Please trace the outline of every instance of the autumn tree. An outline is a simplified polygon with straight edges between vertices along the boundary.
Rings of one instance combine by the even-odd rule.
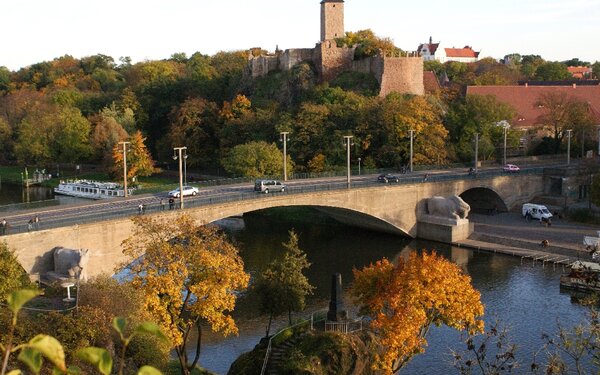
[[[0,272],[0,302],[4,302],[9,294],[13,291],[25,288],[32,288],[33,286],[29,279],[27,274],[23,268],[19,263],[13,250],[9,249],[6,242],[0,242],[0,268],[3,272]]]
[[[269,321],[266,330],[266,337],[269,336],[270,329],[273,318],[280,315],[285,312],[288,312],[288,321],[291,326],[292,322],[291,317],[292,312],[304,310],[306,296],[312,294],[314,287],[309,283],[308,279],[303,273],[310,265],[303,250],[300,249],[298,243],[298,236],[292,229],[289,233],[289,238],[288,242],[282,244],[285,250],[283,258],[272,261],[258,279],[254,291],[259,295],[261,312],[269,315]]]
[[[385,351],[376,355],[375,367],[387,374],[397,373],[414,355],[424,352],[427,342],[426,337],[431,325],[443,325],[460,330],[466,330],[472,333],[483,330],[483,321],[478,319],[484,314],[484,308],[480,300],[480,293],[472,287],[470,277],[463,274],[459,267],[434,252],[418,254],[413,251],[407,260],[400,258],[395,266],[385,258],[360,270],[354,270],[354,283],[351,292],[362,313],[372,317],[371,328],[378,334]]]
[[[281,152],[274,143],[270,144],[261,140],[260,142],[251,142],[234,147],[229,153],[222,163],[224,168],[230,173],[234,175],[254,178],[268,176],[281,176],[283,167],[283,156]],[[293,162],[288,154],[287,161],[287,170],[289,174],[293,171]]]
[[[341,38],[337,38],[336,41],[338,46],[356,46],[355,56],[357,59],[370,56],[373,56],[377,54],[381,51],[385,53],[401,53],[402,51],[394,45],[392,40],[389,38],[383,38],[376,36],[372,30],[367,29],[354,32],[346,32],[345,36]]]
[[[159,171],[155,166],[150,153],[147,149],[144,143],[146,139],[139,130],[128,138],[129,145],[126,148],[127,174],[128,181],[132,181],[139,176],[148,176]],[[112,154],[113,156],[113,162],[112,173],[115,178],[122,179],[123,177],[123,165],[124,157],[122,144],[117,143],[113,148]]]
[[[128,138],[128,134],[118,121],[113,117],[100,113],[100,114],[92,118],[93,126],[93,130],[90,137],[90,142],[95,154],[97,160],[103,161],[105,165],[109,165],[112,160],[112,151],[119,141],[124,140]]]
[[[237,295],[247,287],[250,276],[244,271],[243,262],[235,246],[231,244],[225,235],[212,226],[199,226],[188,216],[183,215],[173,220],[159,220],[146,217],[134,218],[134,234],[124,241],[124,254],[137,260],[127,266],[132,275],[132,284],[144,292],[146,308],[170,338],[180,363],[183,374],[188,375],[199,362],[202,334],[202,324],[208,324],[213,331],[226,335],[237,334],[238,330],[230,312],[234,309]],[[190,361],[187,345],[194,329],[197,334],[194,357]]]

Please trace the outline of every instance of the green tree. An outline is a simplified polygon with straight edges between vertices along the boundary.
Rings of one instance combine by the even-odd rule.
[[[292,312],[304,310],[306,296],[312,294],[314,287],[309,283],[308,279],[303,273],[310,265],[304,252],[299,248],[297,235],[292,229],[289,233],[289,238],[288,242],[282,244],[285,250],[283,257],[272,261],[258,279],[256,283],[255,290],[259,298],[261,312],[269,315],[269,321],[266,330],[265,338],[269,336],[272,319],[287,311],[288,315],[288,321],[291,326],[292,322],[291,318]]]
[[[369,29],[353,32],[347,32],[344,37],[336,39],[337,45],[341,46],[345,45],[351,47],[356,45],[355,58],[358,59],[376,55],[381,51],[385,53],[400,53],[403,51],[395,46],[390,38],[383,38],[377,37],[373,31]]]
[[[537,55],[523,55],[521,61],[520,70],[522,75],[527,79],[533,79],[539,66],[545,63],[545,60],[541,56]]]
[[[16,290],[26,288],[31,288],[33,286],[29,279],[27,274],[16,258],[14,251],[8,248],[8,246],[3,240],[0,244],[0,268],[3,272],[0,272],[0,301],[4,302],[10,293]]]
[[[597,61],[591,65],[592,69],[592,74],[595,79],[600,79],[600,61]]]
[[[257,142],[251,142],[234,147],[223,161],[223,167],[230,173],[237,176],[243,176],[253,178],[268,176],[281,176],[283,167],[283,156],[281,151],[277,148],[276,144],[261,141]],[[288,154],[287,161],[287,169],[288,173],[292,173],[293,169],[293,162]]]
[[[170,338],[180,363],[183,374],[188,375],[199,361],[203,324],[208,324],[214,332],[222,332],[225,336],[238,333],[236,323],[229,313],[234,309],[237,295],[248,286],[249,276],[244,270],[242,261],[235,246],[230,243],[226,236],[211,226],[197,226],[192,218],[184,215],[168,221],[154,219],[147,217],[137,217],[133,219],[135,226],[133,235],[124,241],[124,254],[137,260],[126,267],[132,274],[132,284],[145,293],[145,306]],[[193,329],[197,332],[194,358],[190,361],[186,345],[190,340]]]
[[[93,125],[93,130],[90,137],[90,142],[94,152],[96,160],[101,160],[105,166],[109,166],[112,159],[112,151],[117,143],[128,138],[128,134],[122,126],[117,121],[114,117],[106,116],[103,111],[92,119]]]
[[[0,117],[0,160],[6,161],[13,152],[13,148],[12,129],[9,123],[4,117]]]
[[[559,62],[546,62],[539,65],[535,72],[534,79],[544,81],[551,81],[566,80],[572,78],[572,75],[568,72],[567,65]]]

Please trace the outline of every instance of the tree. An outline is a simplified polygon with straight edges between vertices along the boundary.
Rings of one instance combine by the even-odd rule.
[[[275,260],[268,265],[266,270],[261,274],[256,283],[255,290],[260,300],[260,304],[261,312],[269,315],[269,321],[266,330],[266,337],[269,336],[270,329],[273,318],[287,311],[289,324],[292,325],[291,316],[292,311],[302,311],[305,307],[305,299],[307,295],[312,294],[314,287],[309,283],[308,279],[303,273],[310,265],[304,252],[299,248],[297,235],[292,229],[289,233],[289,241],[282,244],[285,250],[283,258]]]
[[[270,144],[263,141],[251,142],[236,146],[232,149],[222,163],[224,168],[230,173],[234,175],[254,178],[268,176],[278,176],[282,175],[283,161],[282,153],[273,142]],[[286,161],[288,173],[293,172],[293,163],[289,154]]]
[[[148,176],[159,171],[159,169],[155,168],[152,158],[144,143],[146,139],[139,130],[129,137],[129,147],[126,158],[127,162],[127,177],[128,181],[140,176]],[[114,165],[113,163],[112,171],[114,178],[123,179],[123,146],[117,143],[114,147],[112,152]]]
[[[458,330],[466,330],[472,333],[483,330],[483,321],[478,319],[485,312],[480,299],[480,293],[472,287],[469,276],[463,274],[459,267],[434,252],[419,254],[412,252],[407,260],[400,258],[395,266],[385,258],[360,270],[354,270],[354,283],[351,292],[362,313],[372,316],[371,328],[379,335],[384,351],[376,356],[374,367],[382,370],[387,374],[396,373],[415,355],[424,351],[427,343],[426,336],[432,324],[438,326],[442,324]]]
[[[128,135],[124,128],[112,117],[106,116],[102,113],[94,117],[93,121],[95,124],[90,138],[90,142],[96,156],[97,160],[102,160],[107,166],[112,160],[112,149],[122,140],[127,139]]]
[[[229,313],[234,309],[237,295],[248,286],[249,276],[244,270],[243,262],[234,245],[230,243],[225,235],[212,226],[198,226],[190,216],[183,215],[173,220],[164,221],[145,217],[137,217],[133,219],[135,226],[133,235],[124,241],[124,254],[136,260],[127,266],[132,275],[132,284],[143,291],[145,295],[145,307],[160,325],[165,333],[171,340],[182,368],[182,374],[188,375],[199,361],[202,335],[202,324],[208,324],[214,332],[220,332],[224,335],[237,334],[238,330],[234,320]],[[197,330],[196,350],[193,360],[189,360],[186,347],[193,329]]]
[[[600,79],[600,61],[597,61],[591,65],[592,69],[592,73],[594,78],[596,79]]]
[[[341,46],[345,45],[349,47],[356,46],[355,57],[357,59],[376,55],[381,51],[385,53],[398,53],[403,51],[395,46],[390,38],[381,38],[376,36],[372,30],[367,29],[354,32],[347,32],[344,37],[336,39],[337,45]]]
[[[18,289],[34,287],[33,286],[29,279],[27,274],[18,261],[13,251],[8,248],[6,242],[0,242],[0,268],[2,271],[0,274],[0,300],[2,304],[10,293]]]
[[[537,67],[534,78],[538,80],[545,81],[551,81],[564,80],[572,78],[572,75],[568,72],[567,65],[559,62],[545,62]]]

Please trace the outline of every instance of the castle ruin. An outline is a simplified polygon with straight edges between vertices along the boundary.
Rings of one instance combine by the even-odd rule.
[[[281,70],[286,71],[303,62],[311,62],[316,69],[319,82],[327,82],[333,80],[341,73],[345,71],[351,71],[372,74],[377,80],[380,87],[379,96],[385,96],[391,92],[397,92],[403,94],[424,95],[423,74],[423,59],[417,54],[409,56],[387,56],[382,54],[358,60],[354,60],[355,48],[346,46],[338,47],[335,39],[345,36],[344,23],[344,0],[321,0],[321,35],[320,42],[313,48],[278,50],[274,54],[255,56],[249,53],[248,73],[254,78],[264,76],[272,71]]]

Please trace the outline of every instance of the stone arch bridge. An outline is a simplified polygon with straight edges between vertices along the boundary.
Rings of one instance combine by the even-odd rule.
[[[282,194],[253,194],[247,199],[202,205],[185,209],[186,213],[201,223],[209,223],[220,219],[253,211],[275,207],[296,206],[313,206],[347,224],[413,237],[417,237],[417,223],[424,210],[425,199],[435,196],[459,195],[472,206],[473,211],[495,208],[501,211],[506,211],[544,192],[544,179],[542,170],[531,173],[481,175],[476,178],[469,176],[450,178],[431,176],[426,181],[414,179],[409,183],[354,186],[350,189],[340,186],[336,189],[299,192],[292,190]],[[101,273],[114,273],[116,265],[128,260],[121,253],[121,242],[132,234],[133,223],[128,216],[115,219],[9,235],[3,237],[10,248],[15,250],[18,259],[28,273],[44,273],[52,267],[51,249],[58,246],[89,249],[91,253],[87,267],[89,277]],[[168,220],[180,214],[179,210],[172,211],[166,210],[151,215]]]

